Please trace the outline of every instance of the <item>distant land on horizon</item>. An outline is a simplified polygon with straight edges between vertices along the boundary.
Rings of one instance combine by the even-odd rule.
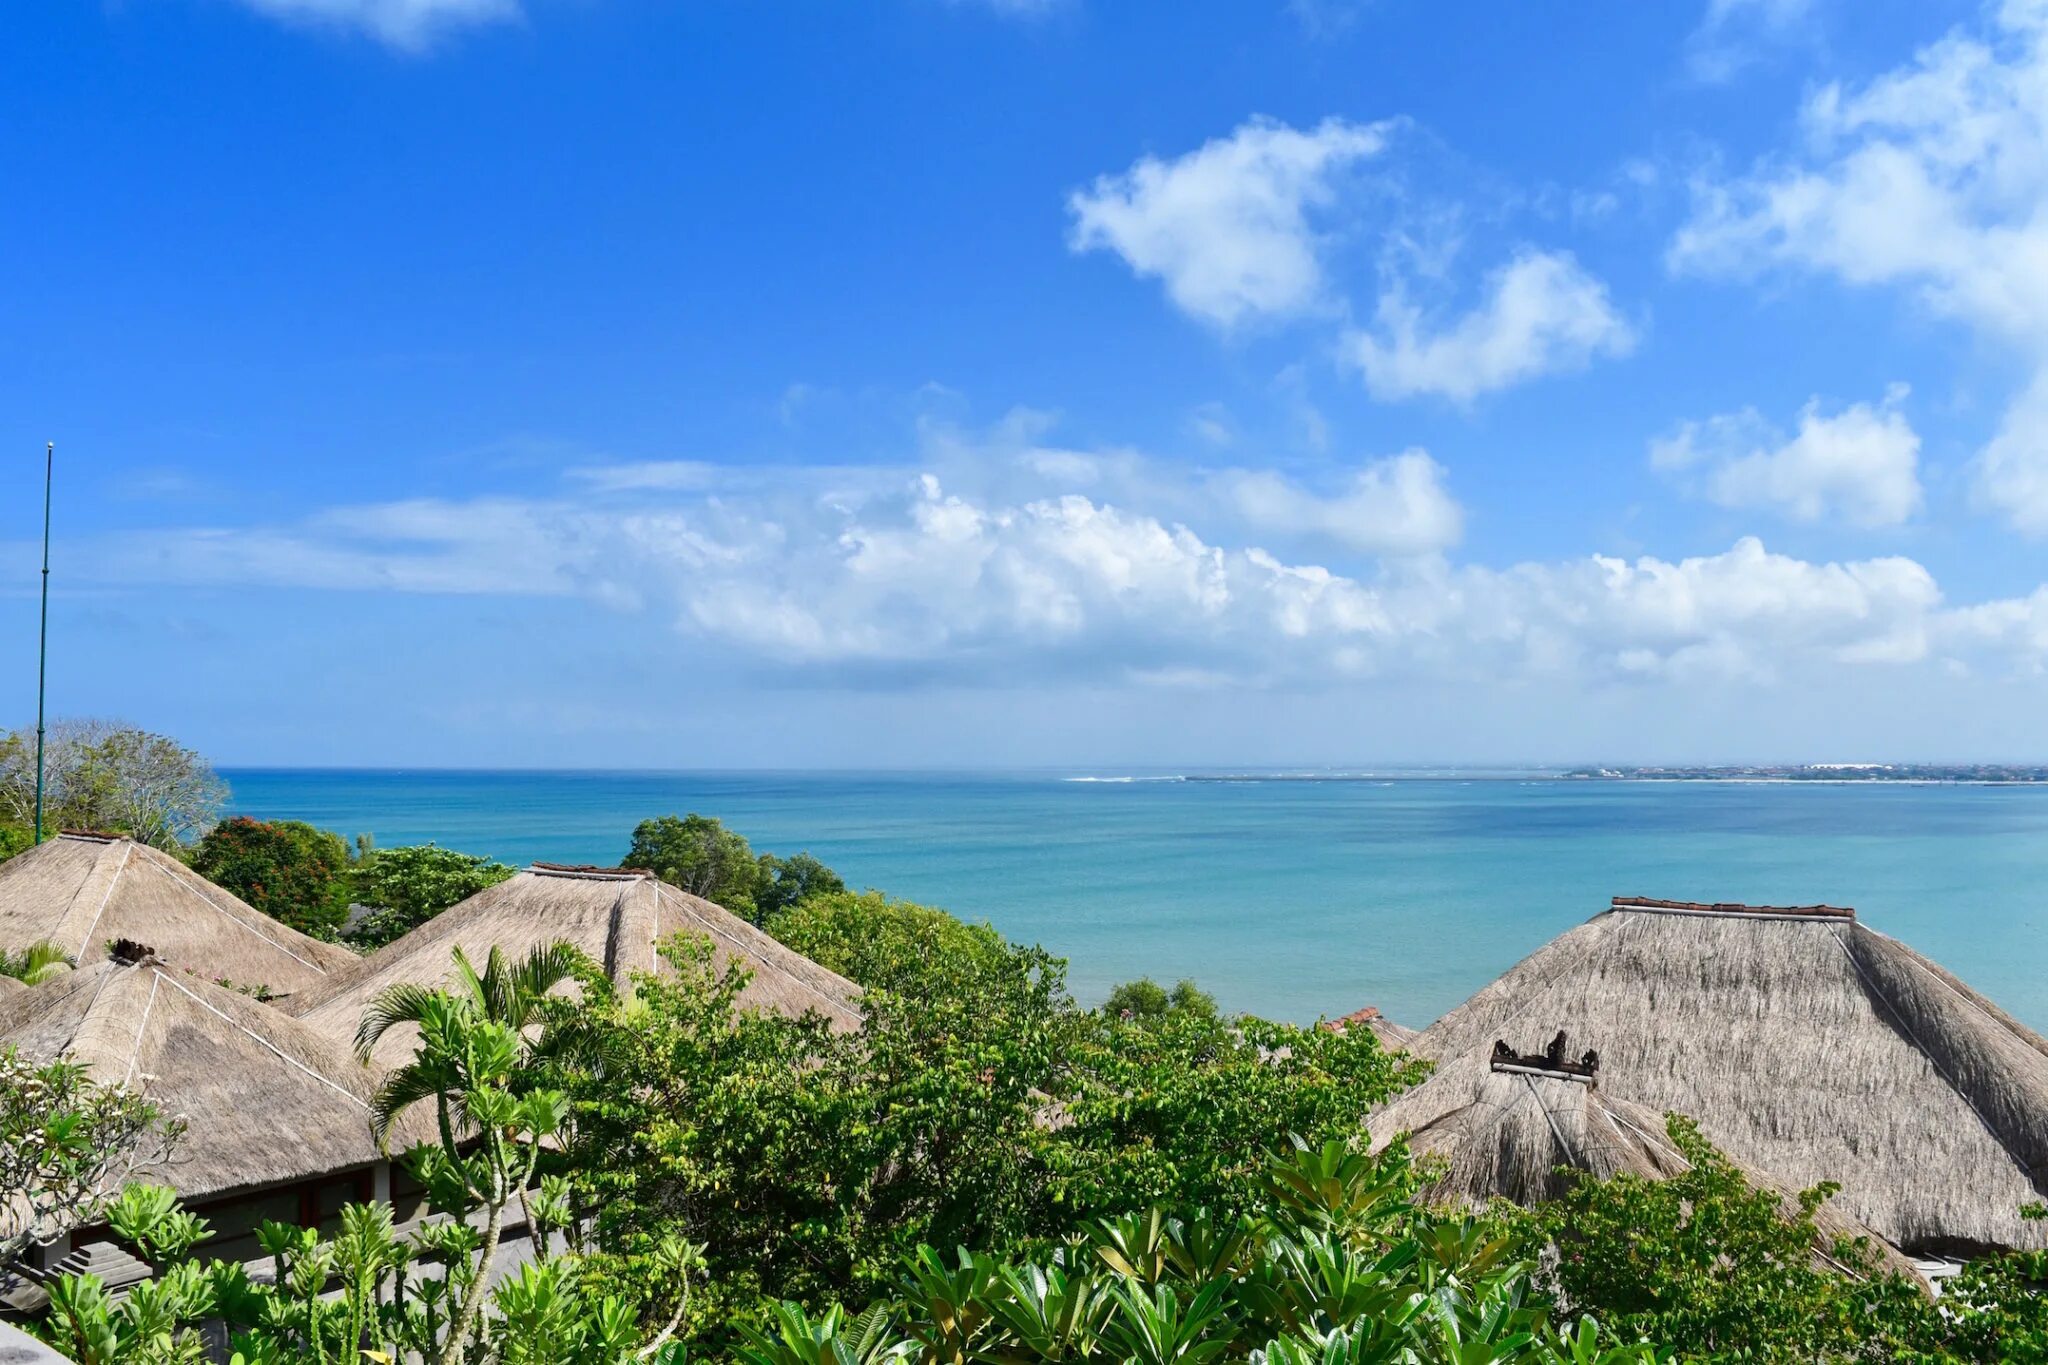
[[[2048,782],[2048,765],[1877,763],[1817,763],[1798,765],[1669,766],[1588,767],[1569,769],[1564,776],[1575,778],[1645,781],[1762,781],[2011,783],[2027,784]]]

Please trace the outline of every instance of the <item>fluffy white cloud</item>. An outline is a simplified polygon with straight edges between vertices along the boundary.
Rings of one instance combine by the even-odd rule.
[[[720,478],[718,492],[600,491],[586,478],[575,496],[403,502],[336,509],[296,523],[253,531],[175,530],[119,537],[66,556],[108,582],[326,587],[345,590],[576,597],[666,623],[732,658],[821,678],[862,671],[1004,684],[1055,674],[1097,683],[1296,682],[1383,675],[1493,683],[1542,677],[1574,682],[1696,676],[1769,678],[1781,670],[1982,661],[1995,669],[2037,669],[2048,656],[2048,595],[1950,608],[1924,567],[1899,556],[1826,564],[1774,553],[1750,537],[1719,553],[1675,559],[1592,556],[1495,568],[1409,552],[1453,533],[1456,506],[1442,502],[1441,471],[1417,451],[1367,467],[1352,488],[1328,499],[1253,476],[1199,476],[1182,488],[1181,504],[1202,518],[1166,516],[1121,499],[1143,487],[1121,459],[1103,462],[1085,494],[1019,462],[999,478],[952,486],[930,471],[875,471],[857,496],[842,496],[845,470],[788,471],[771,485]],[[1347,570],[1260,547],[1281,522],[1293,533],[1377,541],[1385,557]],[[1400,507],[1434,528],[1425,536],[1391,513]],[[1363,536],[1354,521],[1392,518]]]
[[[1068,199],[1073,221],[1068,243],[1075,252],[1105,249],[1116,252],[1140,275],[1160,278],[1174,303],[1193,316],[1227,328],[1254,316],[1299,314],[1325,303],[1319,236],[1311,216],[1336,202],[1335,177],[1346,167],[1382,152],[1388,137],[1388,124],[1361,125],[1333,117],[1305,132],[1270,119],[1254,118],[1226,136],[1170,161],[1146,156],[1122,173],[1102,176]]]
[[[1634,331],[1616,311],[1603,284],[1585,271],[1569,253],[1525,251],[1489,277],[1482,300],[1471,312],[1444,325],[1433,325],[1398,287],[1380,298],[1376,329],[1351,333],[1345,350],[1375,397],[1396,399],[1432,394],[1463,401],[1543,375],[1581,369],[1597,356],[1626,354],[1634,345]]]
[[[1445,470],[1425,452],[1415,450],[1367,464],[1334,496],[1319,496],[1274,471],[1238,471],[1224,479],[1235,505],[1252,528],[1320,538],[1374,554],[1399,556],[1436,552],[1456,544],[1462,532],[1463,511],[1444,486]]]
[[[246,7],[282,20],[362,32],[394,48],[410,52],[423,51],[441,37],[461,28],[516,19],[522,14],[517,0],[240,0]]]
[[[1806,145],[1798,156],[1765,163],[1744,177],[1698,183],[1695,214],[1672,242],[1669,260],[1675,269],[1742,277],[1773,266],[1827,274],[1852,285],[1904,288],[1933,313],[1960,321],[2014,350],[2041,375],[2010,411],[2003,430],[1982,453],[1975,472],[1979,499],[2021,529],[2048,535],[2048,442],[2039,435],[2048,384],[2048,7],[2037,0],[2006,0],[1984,34],[1956,31],[1920,51],[1910,63],[1856,88],[1833,83],[1811,94],[1802,110]]]
[[[1788,437],[1751,409],[1686,423],[1651,445],[1651,465],[1679,477],[1702,495],[1726,507],[1767,507],[1804,522],[1838,517],[1865,527],[1900,525],[1920,508],[1922,496],[1917,470],[1920,441],[1900,407],[1907,393],[1903,385],[1892,388],[1881,404],[1857,403],[1832,416],[1822,414],[1817,398],[1800,410],[1796,431]]]

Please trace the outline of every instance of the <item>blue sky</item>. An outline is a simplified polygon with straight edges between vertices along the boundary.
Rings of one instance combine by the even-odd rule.
[[[185,737],[223,762],[583,766],[1062,765],[2048,757],[2048,6],[1761,0],[1662,5],[1301,0],[1113,4],[1105,0],[112,0],[15,8],[0,47],[0,307],[0,706],[31,715],[41,443],[60,447],[51,685],[57,714],[119,716]]]

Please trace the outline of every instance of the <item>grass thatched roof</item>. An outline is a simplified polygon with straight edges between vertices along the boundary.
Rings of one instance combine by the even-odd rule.
[[[1524,1047],[1568,1030],[1572,1049],[1597,1049],[1600,1085],[1655,1112],[1684,1112],[1730,1157],[1800,1187],[1836,1180],[1839,1211],[1911,1253],[2044,1245],[2048,1228],[2019,1218],[2020,1205],[2048,1194],[2048,1043],[1913,950],[1830,907],[1759,908],[1618,900],[1611,909],[1544,946],[1420,1035],[1415,1050],[1439,1062],[1439,1073],[1407,1100],[1435,1086],[1446,1097],[1381,1118],[1380,1125],[1424,1122],[1428,1108],[1468,1090],[1497,1038]]]
[[[622,984],[632,972],[652,972],[658,967],[657,942],[682,932],[710,936],[720,964],[737,960],[754,974],[742,998],[745,1004],[795,1015],[814,1010],[844,1030],[859,1027],[858,987],[799,954],[715,904],[636,871],[535,866],[464,901],[362,960],[352,972],[295,997],[287,1008],[334,1039],[353,1039],[366,1004],[388,986],[402,982],[433,984],[447,980],[456,946],[480,967],[494,945],[516,960],[537,946],[560,938],[576,945]],[[379,1058],[399,1060],[412,1045],[410,1030],[393,1030],[379,1047]]]
[[[136,1087],[167,1115],[183,1115],[190,1125],[168,1165],[148,1174],[192,1200],[359,1167],[379,1157],[368,1123],[374,1078],[348,1049],[278,1010],[150,957],[136,964],[108,959],[0,999],[0,1040],[37,1062],[67,1059],[88,1065],[92,1080]],[[408,1127],[392,1136],[394,1151],[419,1135]]]
[[[120,836],[66,832],[0,864],[0,947],[19,950],[44,939],[55,943],[82,965],[106,958],[108,942],[122,937],[149,944],[170,964],[245,987],[264,987],[281,996],[299,991],[358,961],[348,949],[313,939],[266,916],[161,851]]]
[[[1527,1205],[1564,1196],[1580,1171],[1602,1180],[1623,1172],[1660,1180],[1682,1173],[1691,1164],[1670,1137],[1663,1114],[1610,1093],[1599,1077],[1566,1075],[1518,1065],[1495,1067],[1490,1046],[1441,1060],[1428,1080],[1382,1105],[1368,1120],[1377,1149],[1404,1132],[1415,1152],[1441,1158],[1444,1173],[1429,1191],[1431,1198],[1481,1206],[1498,1197]],[[1832,1206],[1824,1206],[1816,1223],[1827,1246],[1839,1237],[1862,1238],[1884,1266],[1910,1277],[1918,1275],[1910,1263],[1877,1234]],[[1769,1173],[1737,1161],[1752,1186],[1789,1196],[1798,1188]]]

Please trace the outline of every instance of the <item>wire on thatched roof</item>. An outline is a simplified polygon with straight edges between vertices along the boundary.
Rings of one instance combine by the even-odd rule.
[[[132,963],[105,960],[0,1000],[0,1039],[37,1063],[65,1059],[85,1064],[95,1082],[136,1087],[168,1116],[183,1115],[190,1125],[167,1167],[149,1174],[192,1200],[360,1167],[380,1157],[368,1124],[375,1077],[348,1049],[278,1010],[151,958]],[[425,1115],[417,1115],[392,1136],[394,1151],[426,1133],[412,1129]]]
[[[82,965],[103,959],[110,941],[125,937],[154,944],[167,962],[244,986],[288,995],[356,963],[356,955],[337,945],[320,942],[268,917],[159,850],[118,835],[65,832],[0,864],[0,947],[18,950],[43,939],[55,943]]]
[[[736,960],[753,972],[741,1003],[791,1014],[818,1012],[843,1031],[859,1027],[858,987],[799,954],[720,907],[640,872],[536,865],[460,903],[361,961],[353,971],[294,998],[287,1008],[334,1039],[353,1039],[366,1005],[387,987],[402,982],[433,984],[448,980],[455,947],[480,966],[494,945],[514,960],[557,938],[575,944],[622,984],[632,973],[658,970],[657,943],[682,932],[709,936],[720,966]],[[379,1046],[378,1057],[400,1059],[412,1045],[409,1030],[393,1030]]]
[[[1668,913],[1670,906],[1621,904],[1551,941],[1422,1034],[1415,1050],[1440,1062],[1439,1073],[1416,1092],[1452,1082],[1462,1058],[1483,1057],[1498,1038],[1540,1036],[1560,1027],[1600,1053],[1602,1085],[1653,1111],[1685,1113],[1730,1157],[1802,1187],[1836,1180],[1840,1211],[1910,1252],[2048,1245],[2048,1227],[2019,1218],[2020,1205],[2048,1194],[2048,1043],[1918,953],[1839,912],[1820,915],[1706,906],[1708,913]]]

